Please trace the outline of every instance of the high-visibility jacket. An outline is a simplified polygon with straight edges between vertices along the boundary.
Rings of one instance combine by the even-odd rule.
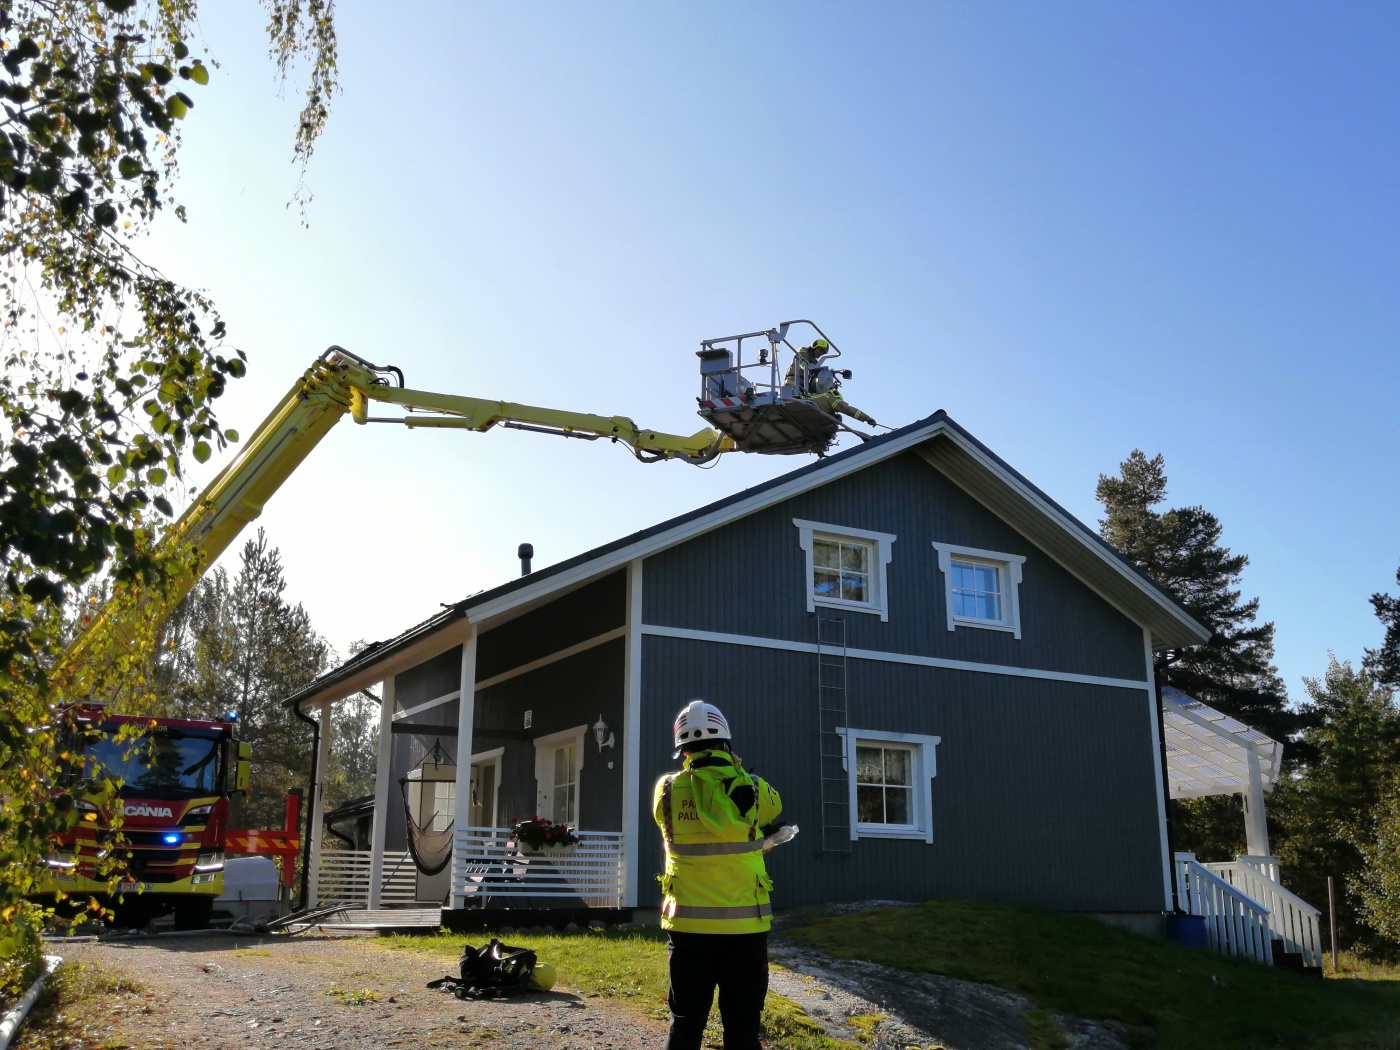
[[[771,927],[770,881],[764,862],[761,828],[776,822],[782,811],[779,793],[760,778],[746,772],[738,758],[721,749],[688,754],[680,772],[662,777],[655,786],[653,812],[666,848],[665,872],[660,877],[663,893],[661,928],[681,932],[732,934],[764,932]]]

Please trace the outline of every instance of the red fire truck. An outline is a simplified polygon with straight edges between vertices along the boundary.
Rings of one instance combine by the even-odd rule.
[[[110,908],[122,924],[145,925],[152,918],[173,912],[177,929],[194,929],[207,927],[214,900],[223,893],[223,871],[229,836],[229,795],[248,788],[250,747],[236,739],[237,722],[157,718],[134,718],[107,713],[100,705],[81,705],[74,712],[67,785],[78,800],[79,818],[51,851],[42,890],[47,895],[67,894],[83,901],[93,897]],[[120,783],[114,799],[102,802],[94,792],[84,798],[83,782],[100,778]],[[111,806],[120,806],[121,819],[114,822]]]

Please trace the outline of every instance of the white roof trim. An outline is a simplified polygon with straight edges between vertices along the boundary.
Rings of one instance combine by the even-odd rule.
[[[1184,625],[1203,642],[1209,640],[1211,633],[1155,587],[1146,583],[1138,573],[1102,545],[1086,535],[1077,522],[1051,504],[972,442],[967,440],[955,430],[948,428],[946,436],[959,448],[1056,524],[1109,567],[1144,593],[1164,610]]]
[[[868,456],[854,456],[825,470],[817,471],[761,491],[746,499],[739,500],[694,519],[543,579],[537,584],[526,586],[479,606],[469,608],[467,614],[470,623],[479,624],[559,589],[607,572],[702,534],[814,488],[824,485],[904,452],[938,434],[950,431],[946,421],[937,420],[898,439],[886,442]]]

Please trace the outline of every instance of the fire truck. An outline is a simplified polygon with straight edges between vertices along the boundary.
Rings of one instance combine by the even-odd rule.
[[[177,929],[203,928],[208,924],[213,902],[223,891],[223,867],[228,850],[230,795],[248,788],[250,747],[236,738],[237,722],[165,718],[137,718],[109,713],[105,705],[85,703],[67,712],[65,785],[76,799],[76,818],[69,831],[52,844],[41,892],[100,902],[123,924],[140,925],[172,911]],[[103,780],[119,785],[112,796],[93,789]]]

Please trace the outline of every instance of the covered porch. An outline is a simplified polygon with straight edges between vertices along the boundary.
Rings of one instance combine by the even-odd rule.
[[[1318,909],[1282,886],[1280,859],[1270,851],[1265,798],[1279,780],[1283,744],[1169,685],[1160,692],[1170,798],[1185,799],[1237,794],[1243,799],[1247,851],[1231,861],[1201,862],[1192,853],[1176,853],[1173,862],[1177,906],[1187,914],[1204,918],[1208,945],[1222,953],[1244,955],[1266,963],[1286,963],[1320,971],[1322,955]]]
[[[346,902],[369,909],[436,906],[456,911],[495,909],[561,910],[620,909],[636,905],[635,849],[624,829],[637,818],[634,662],[640,656],[629,626],[630,572],[624,569],[539,605],[474,617],[465,602],[391,640],[370,647],[286,701],[304,719],[317,724],[317,756],[305,874],[307,907]],[[379,734],[374,797],[338,808],[328,831],[325,792],[333,747],[333,705],[363,694],[379,700]],[[580,841],[572,845],[534,850],[511,835],[512,823],[538,816],[569,827]]]

